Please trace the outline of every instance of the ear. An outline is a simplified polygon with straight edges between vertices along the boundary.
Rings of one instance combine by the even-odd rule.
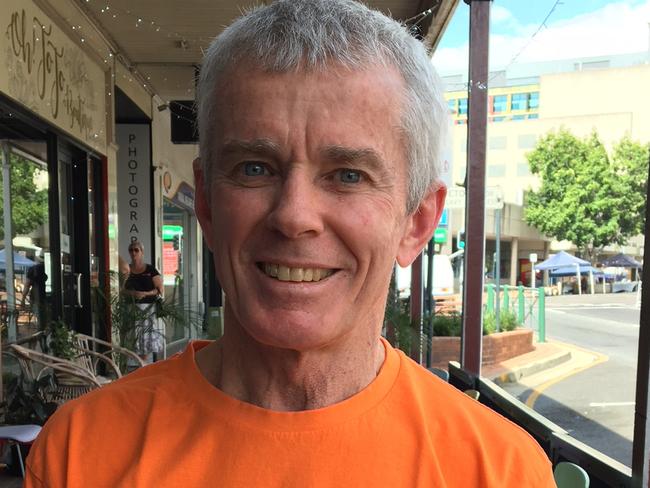
[[[426,244],[431,238],[437,226],[441,216],[447,191],[446,187],[442,184],[436,182],[431,187],[417,209],[411,215],[407,217],[407,221],[404,234],[400,242],[396,259],[398,263],[401,267],[406,267],[411,264],[422,250]]]
[[[207,195],[205,181],[202,167],[199,157],[192,162],[195,182],[195,213],[199,222],[206,243],[209,249],[213,251],[212,241],[213,237],[213,228],[210,201]]]

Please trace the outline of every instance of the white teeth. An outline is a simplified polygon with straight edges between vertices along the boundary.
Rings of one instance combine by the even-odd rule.
[[[290,268],[283,266],[278,266],[278,270],[277,277],[280,281],[289,281],[290,279]]]
[[[275,277],[281,281],[306,282],[317,282],[332,275],[334,271],[330,269],[312,268],[290,268],[286,266],[265,263],[262,267],[264,271],[268,276]]]
[[[292,281],[303,281],[304,274],[304,270],[301,268],[291,268],[290,275],[291,282]]]

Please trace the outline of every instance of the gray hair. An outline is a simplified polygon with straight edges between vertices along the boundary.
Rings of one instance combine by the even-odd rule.
[[[215,115],[218,108],[216,87],[223,78],[240,63],[249,62],[263,70],[273,72],[323,69],[332,64],[339,64],[349,69],[360,70],[372,65],[394,66],[400,73],[405,83],[402,129],[407,141],[408,173],[407,211],[414,212],[430,187],[438,179],[448,130],[448,111],[440,83],[423,44],[416,40],[402,24],[353,0],[278,0],[269,5],[256,8],[237,19],[212,42],[205,55],[198,83],[196,102],[201,161],[207,185],[211,180],[211,168],[214,156],[210,141],[213,140]]]

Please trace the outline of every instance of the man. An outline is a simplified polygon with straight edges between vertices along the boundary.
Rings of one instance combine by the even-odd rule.
[[[46,284],[48,277],[46,273],[44,264],[40,257],[36,256],[36,263],[27,270],[25,286],[21,300],[21,305],[24,309],[26,297],[30,298],[31,311],[37,319],[39,328],[43,328],[47,322],[46,318],[47,314],[46,293]]]
[[[393,263],[410,264],[433,233],[444,203],[445,189],[437,180],[440,146],[446,123],[446,107],[424,48],[397,23],[350,0],[282,0],[243,16],[214,41],[205,57],[197,97],[201,158],[195,162],[197,214],[226,295],[224,336],[214,343],[192,343],[183,354],[138,371],[65,407],[47,424],[30,457],[28,486],[411,487],[554,487],[548,459],[527,433],[422,369],[379,337]]]

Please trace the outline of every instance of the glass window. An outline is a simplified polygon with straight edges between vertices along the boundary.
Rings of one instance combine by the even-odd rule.
[[[512,118],[512,120],[523,120],[527,117],[524,115],[513,115]]]
[[[498,113],[507,111],[507,95],[498,95],[493,97],[493,111],[494,113]]]
[[[529,104],[529,109],[538,109],[539,107],[539,92],[531,92],[530,95],[529,101],[528,106]]]
[[[488,143],[489,149],[494,150],[501,150],[506,149],[507,145],[507,137],[505,136],[492,136],[491,138],[490,136]]]
[[[528,162],[522,162],[524,163],[519,163],[517,166],[517,176],[520,177],[527,177],[531,175],[530,168]]]
[[[452,99],[448,100],[448,107],[451,113],[454,114],[456,113],[456,100],[458,99]]]
[[[468,100],[467,98],[463,98],[458,100],[459,104],[458,105],[458,114],[461,115],[466,115],[468,111]]]
[[[496,116],[498,117],[493,117],[491,120],[494,122],[501,122],[505,120],[507,118],[504,116]]]
[[[506,172],[506,168],[505,164],[492,164],[487,166],[487,176],[490,177],[504,177]]]
[[[529,114],[528,117],[528,119],[537,119],[539,118],[539,114]]]
[[[518,136],[518,147],[521,149],[532,149],[535,145],[538,137],[534,134],[523,134]]]
[[[511,102],[511,110],[528,110],[528,103],[529,93],[517,93],[512,95]]]

